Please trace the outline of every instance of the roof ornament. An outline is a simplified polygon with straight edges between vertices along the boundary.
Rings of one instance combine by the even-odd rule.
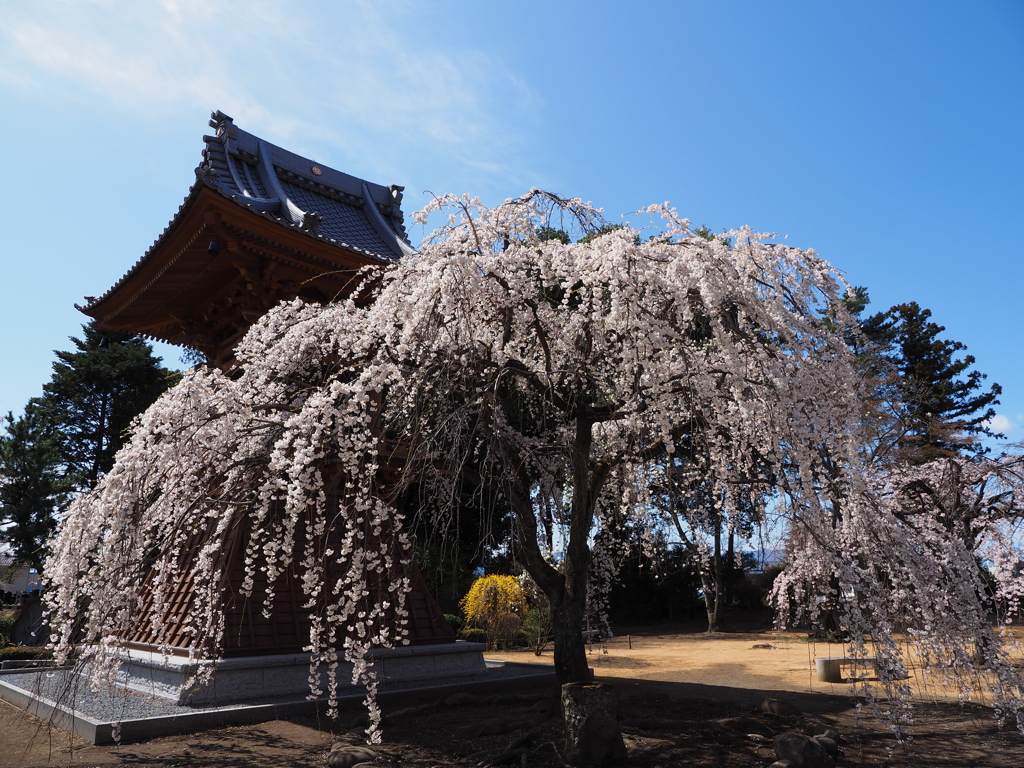
[[[416,251],[397,234],[387,223],[373,198],[367,183],[363,181],[361,187],[364,200],[364,209],[371,224],[391,250],[400,258],[414,254]],[[389,187],[393,198],[395,194],[394,187]]]
[[[211,113],[211,118],[209,122],[210,127],[214,128],[218,137],[224,137],[225,135],[230,138],[236,138],[238,130],[234,124],[232,118],[219,110],[217,110]]]
[[[392,184],[388,186],[388,190],[391,196],[393,203],[391,214],[391,219],[398,234],[400,240],[405,241],[408,245],[408,238],[404,223],[401,206],[403,200],[404,186]]]
[[[322,222],[323,218],[321,214],[317,212],[307,212],[303,217],[300,225],[300,229],[311,234],[316,234],[319,227]]]
[[[209,160],[208,160],[196,168],[196,174],[200,181],[207,186],[215,189],[220,185],[221,181],[218,173]]]

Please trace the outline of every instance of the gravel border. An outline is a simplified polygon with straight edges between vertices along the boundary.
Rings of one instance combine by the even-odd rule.
[[[294,696],[265,697],[218,707],[190,707],[125,689],[115,685],[101,685],[96,690],[72,667],[54,669],[16,670],[0,672],[0,697],[43,718],[50,718],[59,726],[75,732],[96,744],[145,739],[155,736],[194,731],[230,723],[249,723],[327,711],[327,699],[298,699]],[[478,674],[380,685],[377,698],[383,702],[415,695],[427,691],[441,695],[460,690],[516,687],[555,680],[551,666],[487,660],[487,672]],[[362,703],[366,690],[360,686],[351,686],[351,692],[338,698],[342,706]]]

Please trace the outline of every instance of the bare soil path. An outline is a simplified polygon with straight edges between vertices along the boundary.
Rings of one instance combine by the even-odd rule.
[[[590,665],[596,675],[614,683],[615,678],[629,679],[634,685],[640,680],[694,684],[736,689],[738,697],[748,697],[758,691],[778,691],[851,696],[850,685],[818,682],[814,658],[845,655],[843,644],[808,641],[806,634],[760,630],[709,635],[696,629],[675,627],[673,631],[645,628],[624,631],[616,637],[589,646]],[[959,691],[942,688],[934,679],[912,667],[910,683],[917,701],[924,703],[959,702]],[[537,663],[553,663],[550,647],[538,658],[530,651],[488,654],[488,658]],[[1018,627],[1017,635],[1024,639],[1024,632]],[[992,704],[983,698],[974,703]]]

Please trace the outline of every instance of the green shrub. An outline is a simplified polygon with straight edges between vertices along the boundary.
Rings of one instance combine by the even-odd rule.
[[[477,628],[462,629],[458,634],[458,637],[469,642],[483,643],[487,641],[487,634],[485,630]]]
[[[537,604],[527,610],[526,616],[523,622],[521,634],[525,640],[524,644],[533,650],[536,656],[541,656],[550,639],[553,628],[551,614],[546,599],[538,600]]]
[[[52,652],[46,648],[31,646],[9,646],[5,648],[0,648],[0,662],[6,661],[21,660],[52,659]]]
[[[16,617],[10,612],[0,613],[0,644],[5,644],[10,642]]]
[[[457,633],[463,628],[463,620],[461,616],[454,614],[446,613],[442,615],[446,621],[453,630]]]

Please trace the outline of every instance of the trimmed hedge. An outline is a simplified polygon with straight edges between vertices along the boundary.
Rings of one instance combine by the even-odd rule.
[[[6,661],[23,660],[52,659],[52,651],[42,647],[28,646],[9,646],[5,648],[0,648],[0,662]]]
[[[487,640],[486,633],[483,629],[473,628],[461,630],[458,634],[458,638],[471,642],[485,643]]]

